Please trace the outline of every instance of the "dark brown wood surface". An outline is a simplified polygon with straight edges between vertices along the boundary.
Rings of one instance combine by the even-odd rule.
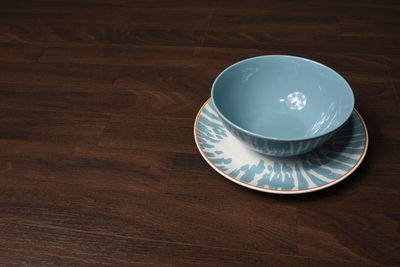
[[[400,266],[400,3],[396,0],[321,0],[225,0],[57,0],[3,0],[0,5],[0,266],[11,266],[361,266]],[[232,63],[245,58],[264,54],[290,54],[314,59],[335,69],[350,82],[356,95],[356,106],[366,121],[370,136],[370,146],[364,162],[348,179],[328,189],[305,195],[283,196],[260,193],[233,184],[212,170],[198,153],[193,138],[193,124],[196,113],[209,96],[210,86],[217,74]]]

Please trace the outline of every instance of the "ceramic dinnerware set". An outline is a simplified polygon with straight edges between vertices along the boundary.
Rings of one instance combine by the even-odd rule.
[[[265,192],[284,194],[295,194],[315,191],[334,185],[349,176],[359,165],[365,156],[368,145],[368,135],[366,126],[361,116],[354,108],[354,96],[350,86],[343,77],[329,67],[308,59],[298,57],[281,55],[272,55],[251,58],[235,63],[226,69],[217,77],[212,86],[211,97],[201,108],[195,120],[194,133],[196,144],[202,156],[217,172],[232,181],[248,188]]]

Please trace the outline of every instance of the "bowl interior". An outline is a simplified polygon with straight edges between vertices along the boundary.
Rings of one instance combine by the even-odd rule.
[[[354,107],[354,95],[348,83],[337,73],[331,69],[319,63],[307,59],[290,56],[280,56],[276,55],[251,58],[237,63],[229,67],[221,73],[213,84],[212,97],[219,114],[235,126],[253,134],[272,139],[295,140],[314,138],[329,133],[342,125],[350,116]]]

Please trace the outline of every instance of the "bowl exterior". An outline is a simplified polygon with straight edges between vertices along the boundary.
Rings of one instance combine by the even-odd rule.
[[[293,152],[286,152],[286,147],[298,147],[299,153],[304,153],[323,143],[327,139],[345,123],[351,115],[354,107],[354,95],[350,86],[345,79],[332,69],[317,62],[303,58],[281,55],[271,55],[251,58],[233,64],[220,73],[213,83],[211,90],[211,98],[218,114],[225,123],[230,125],[240,132],[242,136],[254,136],[246,141],[251,147],[265,154],[290,154]],[[273,152],[278,149],[283,152]]]
[[[317,138],[305,140],[297,141],[285,141],[273,140],[250,135],[233,127],[220,116],[221,120],[230,133],[238,139],[238,140],[249,148],[259,153],[271,156],[283,157],[287,157],[294,156],[306,153],[322,145],[330,139],[338,130],[338,129],[326,135]]]

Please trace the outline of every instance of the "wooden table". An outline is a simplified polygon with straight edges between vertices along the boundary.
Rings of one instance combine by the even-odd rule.
[[[394,0],[320,1],[315,0],[269,1],[161,0],[157,1],[111,0],[51,0],[23,1],[8,0],[1,3],[0,18],[0,265],[69,266],[92,265],[171,266],[339,266],[400,265],[400,113],[400,3]],[[290,54],[314,59],[335,69],[349,81],[356,95],[356,106],[366,121],[370,136],[370,146],[365,160],[357,171],[347,179],[334,187],[311,194],[284,196],[256,192],[236,185],[213,171],[198,153],[193,138],[193,121],[198,110],[209,96],[210,86],[217,74],[232,63],[245,58],[264,54]]]

